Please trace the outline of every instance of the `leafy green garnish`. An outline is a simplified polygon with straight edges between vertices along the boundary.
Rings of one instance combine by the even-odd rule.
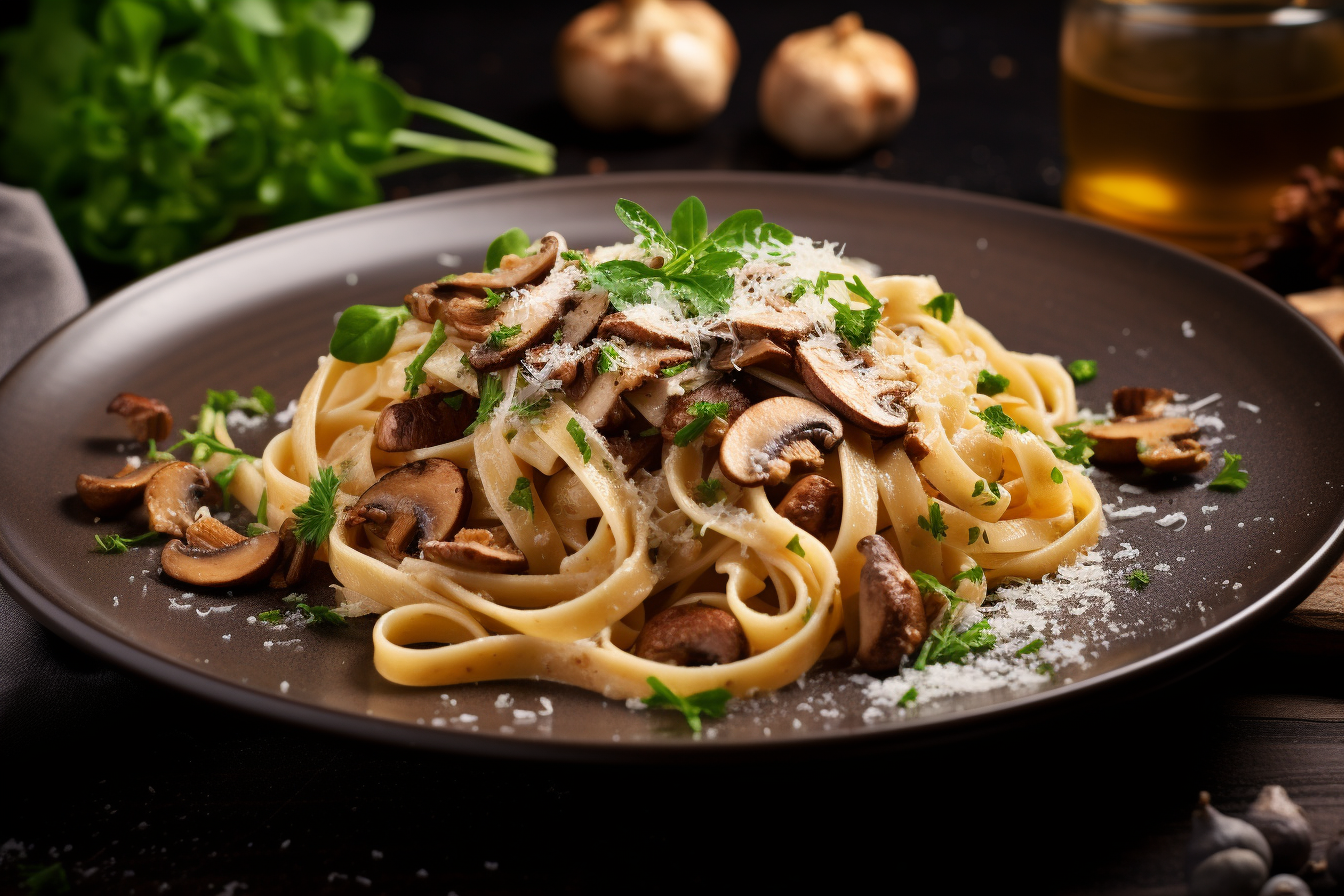
[[[931,592],[941,595],[954,605],[961,601],[953,590],[941,584],[935,576],[919,570],[911,571],[911,576],[922,594],[926,594]]]
[[[601,347],[596,363],[596,369],[599,374],[611,372],[619,370],[621,357],[618,349],[614,345],[608,344]]]
[[[713,505],[725,499],[726,492],[720,479],[708,479],[695,486],[695,492],[698,502],[704,505]]]
[[[490,374],[479,380],[479,403],[475,420],[464,431],[464,436],[472,434],[478,426],[487,421],[504,398],[504,388],[498,374]]]
[[[676,694],[655,676],[649,676],[646,680],[653,691],[652,695],[641,700],[649,708],[671,708],[681,712],[691,730],[698,733],[702,730],[701,714],[720,719],[726,714],[726,702],[732,695],[727,689],[718,688],[682,697]]]
[[[381,361],[391,349],[398,329],[412,315],[405,306],[390,307],[367,305],[356,305],[348,308],[342,313],[329,344],[329,353],[338,360],[359,364]]]
[[[484,288],[485,296],[485,308],[496,308],[503,302],[504,296],[488,287]]]
[[[652,437],[660,434],[661,432],[660,427],[652,426],[640,432],[639,435],[642,438]]]
[[[1088,437],[1081,429],[1082,421],[1075,421],[1070,423],[1054,427],[1065,444],[1063,446],[1051,444],[1049,446],[1058,459],[1079,465],[1085,465],[1093,455],[1096,441]]]
[[[590,446],[586,437],[586,433],[577,418],[571,417],[566,426],[567,431],[570,435],[579,450],[585,464],[590,463],[592,454]]]
[[[1021,433],[1027,433],[1029,429],[1015,421],[1007,414],[1002,405],[993,405],[986,408],[983,412],[971,411],[972,414],[983,421],[987,432],[998,438],[1002,438],[1005,430],[1014,430]]]
[[[806,557],[805,549],[801,546],[800,537],[796,533],[786,546],[786,549],[794,553],[800,557]]]
[[[982,536],[982,531],[980,527],[973,526],[968,529],[968,545],[974,545]],[[987,537],[985,537],[986,543],[988,543]]]
[[[914,687],[912,687],[907,690],[897,702],[897,706],[905,706],[915,703],[918,697],[918,690]]]
[[[938,541],[943,541],[947,532],[947,527],[943,519],[940,504],[935,500],[930,500],[928,507],[928,517],[922,515],[918,517],[918,524],[920,528],[928,532]]]
[[[509,503],[525,511],[531,516],[535,517],[535,509],[530,480],[520,475],[516,481],[514,489],[508,497]]]
[[[465,397],[465,393],[461,392],[455,392],[443,397],[441,402],[453,410],[461,410]]]
[[[978,373],[977,386],[977,392],[991,397],[1006,392],[1010,383],[1007,377],[983,369]]]
[[[1127,586],[1135,590],[1140,590],[1150,584],[1150,577],[1149,573],[1141,569],[1135,569],[1128,574],[1126,582]]]
[[[269,527],[256,523],[249,523],[246,528],[245,535],[250,538],[258,535],[265,534],[272,531]]]
[[[309,477],[310,494],[307,500],[294,508],[293,513],[296,522],[294,533],[298,539],[313,545],[320,545],[325,542],[335,524],[337,513],[336,497],[340,484],[340,480],[332,467],[323,467],[316,477]]]
[[[303,615],[303,622],[308,625],[323,624],[348,625],[347,620],[331,608],[323,605],[311,605],[305,602],[305,595],[293,593],[281,599],[285,602],[290,604]]]
[[[483,273],[490,273],[497,269],[505,255],[523,256],[530,245],[531,241],[526,232],[519,228],[515,227],[506,231],[491,242],[487,250],[483,269]]]
[[[869,307],[856,311],[850,307],[848,301],[842,302],[832,299],[828,300],[835,310],[834,322],[835,330],[850,346],[857,348],[871,344],[874,332],[881,315],[881,303],[866,287],[856,275],[852,282],[845,283],[850,291],[858,296]]]
[[[1096,360],[1085,360],[1081,359],[1074,361],[1067,365],[1067,370],[1075,383],[1080,384],[1089,382],[1097,377],[1098,367]]]
[[[277,625],[283,622],[285,611],[277,609],[258,612],[256,615],[257,620],[268,624]]]
[[[406,95],[373,58],[352,58],[372,25],[372,3],[337,0],[98,0],[77,3],[40,0],[27,26],[3,33],[7,72],[0,89],[0,117],[5,123],[0,153],[5,182],[39,189],[71,248],[86,259],[145,272],[165,266],[238,234],[377,202],[383,195],[377,177],[451,159],[476,159],[548,175],[554,168],[554,146],[459,108]],[[412,114],[437,119],[488,140],[461,139],[407,129]]]
[[[940,320],[944,323],[950,323],[955,311],[956,301],[956,295],[948,292],[943,292],[921,306],[928,314]]]
[[[951,580],[954,583],[965,580],[975,583],[983,583],[985,578],[984,569],[978,564],[953,576]]]
[[[1239,491],[1247,487],[1249,479],[1248,473],[1240,469],[1241,455],[1223,451],[1224,465],[1221,471],[1209,484],[1208,489],[1228,492]]]
[[[264,527],[268,526],[268,487],[263,487],[255,515],[257,524]]]
[[[489,334],[485,343],[491,348],[497,350],[503,348],[507,341],[521,334],[522,330],[522,325],[509,325],[499,324]]]
[[[1014,655],[1023,656],[1033,654],[1039,651],[1044,644],[1043,639],[1037,638],[1017,650]]]
[[[150,531],[138,536],[126,537],[114,534],[102,535],[95,535],[95,547],[92,552],[104,554],[119,554],[126,553],[131,547],[160,537],[161,533],[154,531]]]
[[[698,438],[702,436],[716,418],[727,418],[730,409],[727,402],[709,402],[697,401],[690,406],[689,412],[692,417],[692,421],[679,429],[675,434],[673,440],[674,444],[679,447],[685,447]]]
[[[207,389],[206,404],[217,412],[226,414],[234,410],[240,410],[256,415],[269,415],[277,412],[274,398],[269,391],[260,386],[254,386],[250,398],[244,398],[235,390],[219,390]]]
[[[551,397],[545,394],[541,394],[523,403],[515,403],[509,408],[510,412],[524,418],[529,419],[539,416],[549,409],[552,403]]]
[[[447,338],[442,321],[436,321],[429,339],[408,365],[405,372],[405,390],[411,397],[415,397],[417,390],[428,378],[423,369],[424,365],[435,352],[443,345]]]
[[[928,664],[954,662],[961,664],[969,654],[983,652],[993,647],[997,640],[987,620],[982,620],[969,627],[965,632],[957,633],[954,629],[954,623],[950,620],[939,628],[930,632],[913,667],[917,670],[923,670]]]
[[[1057,484],[1063,484],[1063,475],[1057,466],[1051,469],[1050,477],[1053,482]]]
[[[146,460],[153,463],[164,462],[174,462],[176,459],[174,455],[166,451],[158,450],[155,439],[149,439],[146,454]]]
[[[665,368],[661,372],[662,377],[672,377],[683,372],[688,369],[695,363],[692,359],[679,364]]]

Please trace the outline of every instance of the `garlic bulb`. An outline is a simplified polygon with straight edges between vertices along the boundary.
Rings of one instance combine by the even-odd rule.
[[[796,33],[782,41],[764,67],[759,90],[760,116],[767,131],[793,153],[804,158],[845,159],[891,136],[908,121],[914,110],[918,92],[916,69],[909,55],[899,43],[887,35],[863,29],[862,20],[856,12],[838,17],[831,25]]]
[[[561,96],[575,117],[592,127],[609,131],[639,126],[658,133],[678,133],[699,127],[724,109],[740,53],[732,29],[718,12],[701,0],[609,0],[583,12],[568,24],[558,38],[555,57]]]

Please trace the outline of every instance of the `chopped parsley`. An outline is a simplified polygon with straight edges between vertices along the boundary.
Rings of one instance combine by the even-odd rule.
[[[641,700],[649,708],[671,708],[681,712],[692,731],[699,733],[702,729],[701,714],[714,718],[722,718],[726,713],[726,702],[732,695],[728,690],[720,688],[699,692],[683,698],[676,694],[655,676],[649,676],[646,680],[653,691],[652,695]]]
[[[270,415],[276,412],[275,400],[271,393],[259,385],[252,388],[251,398],[242,398],[236,390],[217,390],[207,389],[207,404],[215,410],[222,413],[239,410],[256,415]]]
[[[954,605],[961,600],[953,590],[941,584],[935,576],[919,570],[911,571],[911,576],[922,594],[933,593],[941,595]]]
[[[943,541],[947,532],[947,527],[942,516],[941,507],[936,500],[930,500],[928,508],[928,517],[921,515],[918,519],[918,524],[920,528],[928,532],[938,541]]]
[[[981,370],[978,375],[977,382],[977,392],[991,397],[1006,392],[1010,383],[1007,377],[985,370]]]
[[[938,319],[945,323],[950,323],[955,310],[956,298],[955,293],[943,292],[921,306],[929,315]]]
[[[955,632],[950,613],[948,622],[936,630],[931,630],[914,664],[915,670],[923,670],[928,664],[954,662],[961,664],[969,654],[983,652],[993,647],[997,640],[987,620],[981,620],[962,632]]]
[[[442,400],[443,403],[453,410],[460,410],[463,405],[465,393],[460,392],[456,392],[446,396]]]
[[[685,371],[691,367],[694,362],[692,359],[679,364],[665,368],[661,371],[661,375],[665,377],[670,377],[675,376]]]
[[[698,502],[704,505],[712,505],[718,503],[726,498],[726,492],[721,481],[717,479],[709,479],[702,482],[695,487],[695,491]]]
[[[553,344],[560,344],[563,342],[564,334],[563,328],[559,328],[553,333],[552,340]]]
[[[245,535],[249,538],[268,533],[273,530],[266,526],[256,523],[247,524]]]
[[[828,301],[835,309],[834,324],[835,330],[851,347],[858,348],[871,344],[874,332],[881,315],[882,304],[867,288],[856,275],[852,282],[846,282],[846,286],[866,304],[867,308],[857,311],[851,308],[848,301],[842,302],[832,299]]]
[[[1014,655],[1020,656],[1024,656],[1036,653],[1045,645],[1043,639],[1037,638],[1017,650]]]
[[[1053,482],[1057,484],[1063,484],[1063,475],[1057,466],[1051,469],[1050,477]]]
[[[1097,361],[1080,359],[1067,364],[1067,370],[1076,384],[1084,384],[1096,378],[1098,370]]]
[[[1002,405],[993,405],[988,407],[983,411],[970,411],[973,415],[983,421],[986,431],[998,438],[1002,438],[1006,430],[1013,430],[1022,433],[1030,432],[1027,428],[1014,420],[1007,414]]]
[[[489,374],[479,382],[479,393],[480,401],[475,419],[463,432],[464,436],[472,434],[478,427],[489,419],[504,398],[504,388],[498,374]]]
[[[968,531],[968,546],[973,545],[979,540],[983,538],[986,544],[988,542],[987,533],[983,532],[981,528],[976,526],[971,526]]]
[[[1046,662],[1042,662],[1036,667],[1035,672],[1038,674],[1045,675],[1054,680],[1055,670],[1052,663]]]
[[[510,412],[524,418],[530,419],[539,416],[549,409],[552,403],[550,396],[542,394],[524,403],[515,403],[510,408]]]
[[[507,341],[521,334],[522,330],[522,325],[504,325],[502,324],[495,327],[489,334],[485,343],[491,348],[497,350],[503,348]]]
[[[986,492],[986,484],[988,488],[989,495],[983,503],[984,506],[995,506],[1002,497],[1002,494],[998,482],[988,482],[982,479],[977,481],[971,493],[972,498],[978,497]]]
[[[619,351],[614,345],[608,344],[602,346],[596,362],[596,370],[600,374],[616,371],[620,369],[621,365],[621,356]]]
[[[255,516],[257,524],[267,528],[268,524],[268,488],[264,487],[259,500]]]
[[[162,533],[151,531],[138,536],[129,537],[113,534],[94,536],[95,544],[93,552],[104,554],[120,554],[128,552],[129,548],[159,537]]]
[[[509,503],[520,508],[525,511],[531,516],[535,517],[535,509],[530,480],[523,476],[519,476],[516,481],[514,489],[508,497]]]
[[[427,376],[423,370],[424,365],[446,340],[446,335],[442,321],[436,321],[429,339],[408,365],[405,371],[405,391],[414,398],[417,391],[426,380]]]
[[[703,435],[716,418],[727,418],[730,409],[728,402],[709,402],[697,401],[690,406],[689,412],[693,419],[674,434],[673,442],[678,447],[684,447]]]
[[[347,620],[333,609],[323,605],[312,605],[304,602],[304,595],[293,593],[281,599],[292,606],[294,611],[301,614],[301,622],[306,625],[330,624],[344,626],[348,624]],[[258,613],[255,617],[260,621],[268,624],[277,625],[283,623],[286,611],[279,608]]]
[[[1082,421],[1075,421],[1070,423],[1056,426],[1055,430],[1065,444],[1061,445],[1050,444],[1049,447],[1058,459],[1079,465],[1086,465],[1094,453],[1093,449],[1097,442],[1086,435],[1081,429]]]
[[[590,463],[592,453],[584,431],[582,426],[576,418],[571,417],[566,426],[567,431],[575,443],[581,454],[585,464]]]
[[[148,445],[146,455],[146,460],[153,462],[174,462],[176,459],[174,455],[166,451],[162,451],[157,448],[156,440],[152,438],[148,440]]]
[[[918,697],[918,690],[914,687],[910,687],[897,702],[897,706],[905,706],[915,703]]]
[[[274,625],[283,623],[285,611],[277,609],[258,612],[255,617],[261,622]]]
[[[831,282],[844,282],[844,275],[832,272],[823,271],[819,273],[815,283],[815,293],[819,296],[823,296],[826,290]]]
[[[786,545],[786,549],[800,557],[806,557],[805,550],[801,545],[800,536],[796,534]]]
[[[953,576],[951,581],[954,583],[964,580],[979,584],[984,582],[985,578],[984,569],[978,564]]]
[[[484,290],[485,294],[485,308],[496,308],[502,303],[504,296],[487,287]]]
[[[1126,583],[1128,587],[1134,590],[1141,590],[1145,587],[1150,584],[1150,577],[1149,573],[1142,569],[1135,569],[1130,572],[1127,577]]]
[[[310,494],[307,500],[293,509],[296,524],[294,530],[295,536],[302,541],[318,546],[325,542],[336,522],[337,510],[336,496],[341,482],[332,467],[324,467],[317,476],[309,479]]]
[[[1239,491],[1247,487],[1249,479],[1247,472],[1240,469],[1241,455],[1223,451],[1224,465],[1221,471],[1210,483],[1208,488],[1228,492]]]

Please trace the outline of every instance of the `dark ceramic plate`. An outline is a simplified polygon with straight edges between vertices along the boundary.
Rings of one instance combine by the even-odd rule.
[[[1339,395],[1344,395],[1344,359],[1324,337],[1280,300],[1249,281],[1191,255],[1039,208],[940,190],[829,178],[717,173],[561,179],[444,194],[338,215],[232,244],[150,277],[90,310],[33,351],[0,385],[0,453],[8,469],[0,512],[0,571],[17,598],[47,626],[92,652],[164,683],[229,705],[326,730],[403,744],[500,755],[559,757],[710,755],[769,747],[908,743],[1007,722],[1124,684],[1151,683],[1210,660],[1310,593],[1340,555],[1344,473]],[[94,532],[137,532],[136,520],[95,522],[71,495],[77,472],[115,472],[120,452],[136,450],[104,407],[113,392],[129,390],[161,397],[185,423],[208,387],[245,389],[263,383],[284,403],[297,396],[330,338],[333,314],[352,303],[395,304],[410,286],[479,263],[489,239],[513,225],[535,234],[556,228],[578,247],[607,243],[626,236],[611,210],[617,197],[632,197],[664,219],[691,192],[704,199],[714,219],[751,206],[797,233],[835,240],[889,272],[932,273],[1010,348],[1101,362],[1101,376],[1079,390],[1081,405],[1103,410],[1111,387],[1128,384],[1168,385],[1196,399],[1219,393],[1201,412],[1218,416],[1224,428],[1205,427],[1246,459],[1253,485],[1236,496],[1140,482],[1141,496],[1104,473],[1095,477],[1106,501],[1151,504],[1157,513],[1115,520],[1101,546],[1112,553],[1133,548],[1153,570],[1153,584],[1137,595],[1112,582],[1114,638],[1096,640],[1086,665],[1059,669],[1055,682],[1031,693],[1000,692],[947,699],[901,718],[870,710],[862,688],[842,672],[821,673],[711,725],[715,735],[694,742],[675,713],[634,712],[577,689],[531,681],[426,689],[402,688],[383,681],[372,669],[369,617],[337,632],[265,630],[246,618],[276,603],[272,592],[187,596],[157,575],[156,550],[108,557],[89,553]],[[1179,510],[1188,514],[1185,528],[1154,526],[1155,519]],[[239,436],[257,454],[274,428]]]

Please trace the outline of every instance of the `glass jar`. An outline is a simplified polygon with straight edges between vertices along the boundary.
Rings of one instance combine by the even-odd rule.
[[[1304,163],[1322,165],[1331,146],[1344,145],[1344,2],[1148,2],[1137,0],[1074,0],[1067,6],[1061,40],[1062,112],[1067,172],[1063,202],[1069,210],[1172,241],[1231,263],[1246,251],[1253,233],[1268,229],[1272,194]]]

